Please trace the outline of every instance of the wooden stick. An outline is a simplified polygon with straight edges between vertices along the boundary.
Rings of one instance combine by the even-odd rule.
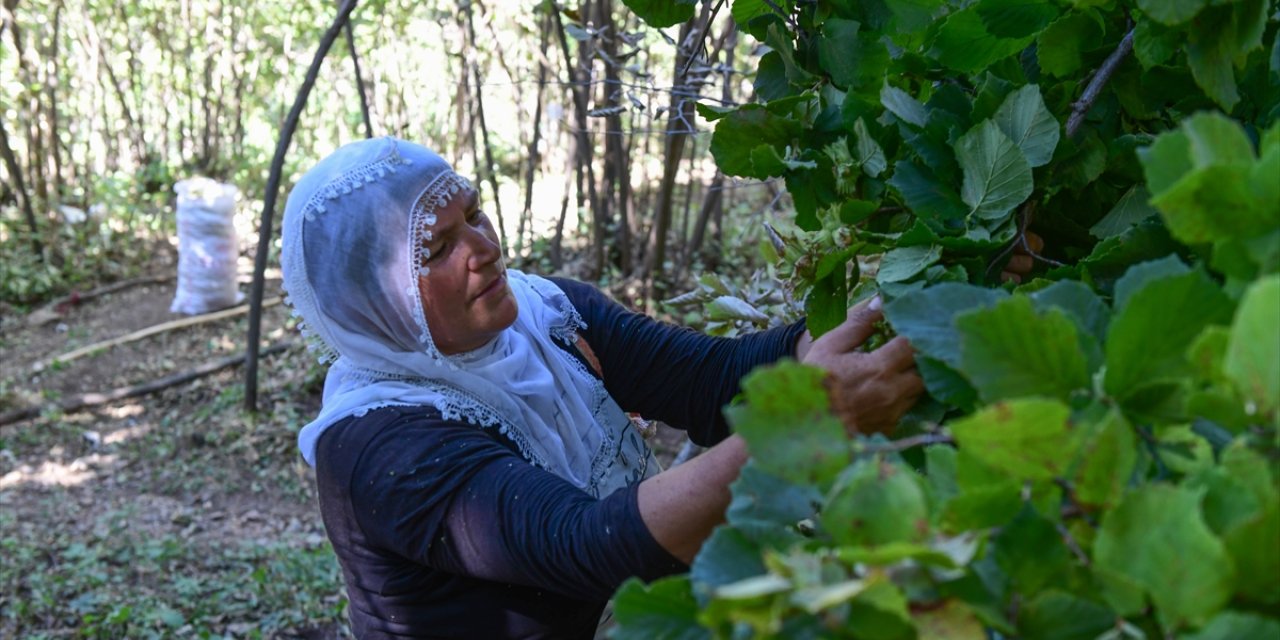
[[[163,283],[172,280],[176,277],[173,273],[168,275],[160,275],[146,276],[117,282],[96,288],[90,291],[82,293],[76,293],[61,297],[46,304],[28,316],[28,326],[40,325],[57,319],[62,316],[56,310],[59,305],[84,303],[95,298],[139,285]]]
[[[321,66],[327,53],[356,7],[357,0],[344,0],[331,25],[323,35],[292,106],[283,124],[271,164],[263,202],[263,210],[259,226],[259,235],[254,264],[254,277],[249,296],[250,311],[247,335],[244,405],[246,410],[256,413],[257,383],[257,360],[259,355],[261,332],[261,314],[265,285],[265,273],[273,231],[273,215],[283,171],[285,157],[310,92],[316,81]]]
[[[1099,96],[1101,92],[1120,64],[1133,49],[1135,32],[1132,28],[1122,39],[1117,48],[1103,63],[1087,86],[1080,99],[1072,104],[1073,108],[1066,126],[1066,134],[1068,138],[1073,138],[1083,123],[1085,116]]]
[[[150,394],[200,378],[239,364],[246,359],[246,354],[242,353],[210,362],[191,369],[141,384],[118,388],[104,393],[88,393],[76,395],[55,404],[54,406],[64,414],[125,399]],[[38,416],[45,407],[36,406],[13,410],[0,414],[0,428],[15,422]],[[281,352],[293,346],[296,342],[291,339],[277,343],[262,351],[259,356],[266,356]]]
[[[96,352],[173,330],[242,315],[249,311],[249,305],[245,304],[239,306],[211,313],[171,321],[152,326],[118,337],[88,345],[46,360],[38,361],[32,365],[33,370],[38,372],[55,363],[66,363]],[[278,296],[263,302],[263,309],[280,303],[282,298]]]

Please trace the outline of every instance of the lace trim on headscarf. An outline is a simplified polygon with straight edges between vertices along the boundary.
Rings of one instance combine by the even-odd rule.
[[[308,199],[303,208],[304,214],[309,221],[314,219],[313,213],[325,213],[328,207],[325,203],[363,188],[366,184],[374,182],[390,173],[396,173],[399,166],[412,165],[412,160],[404,158],[393,148],[387,155],[375,161],[343,173],[329,182]]]
[[[408,237],[410,262],[415,277],[425,277],[430,271],[427,263],[431,251],[425,245],[433,239],[433,227],[438,219],[438,211],[446,206],[459,191],[472,188],[469,181],[451,171],[446,171],[430,182],[416,198],[410,212],[409,231]],[[414,319],[419,331],[418,341],[425,346],[425,352],[438,362],[444,361],[449,367],[456,370],[457,364],[443,357],[436,346],[427,325],[421,299],[415,286],[411,285],[404,293],[412,300]]]
[[[441,399],[431,404],[439,411],[443,420],[464,422],[483,428],[497,428],[499,433],[514,443],[524,459],[541,468],[548,469],[549,465],[530,443],[524,433],[490,406],[466,391],[441,380],[416,376],[390,374],[348,365],[348,370],[343,373],[343,381],[361,384],[369,384],[386,381],[398,381],[420,387],[429,388],[439,395]],[[382,402],[366,405],[352,413],[357,416],[364,416],[370,411],[389,406],[414,406],[406,403],[392,402]]]

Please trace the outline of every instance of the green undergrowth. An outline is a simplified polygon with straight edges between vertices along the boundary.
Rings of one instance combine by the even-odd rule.
[[[127,529],[128,512],[104,514],[100,529],[105,535],[86,540],[55,529],[33,537],[12,534],[18,527],[12,515],[0,513],[0,552],[6,559],[0,566],[0,589],[5,595],[0,611],[0,626],[17,630],[22,638],[65,637],[67,631],[80,638],[155,638],[272,637],[279,633],[339,624],[344,617],[345,600],[339,596],[340,572],[328,543],[308,547],[229,540],[209,545],[193,545],[175,534],[153,537],[132,533]]]

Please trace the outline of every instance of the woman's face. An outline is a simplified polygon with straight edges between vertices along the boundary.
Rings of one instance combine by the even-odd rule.
[[[437,211],[437,223],[431,228],[432,238],[423,244],[430,252],[427,274],[418,279],[425,318],[436,346],[442,354],[451,355],[478,349],[514,323],[519,309],[508,284],[500,242],[486,214],[480,210],[477,191],[468,189],[457,193],[447,205]]]

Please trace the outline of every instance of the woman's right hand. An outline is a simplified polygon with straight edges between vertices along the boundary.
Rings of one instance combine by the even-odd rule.
[[[915,370],[914,353],[905,337],[898,336],[872,352],[863,352],[858,349],[875,331],[874,324],[883,318],[879,296],[850,308],[845,322],[797,351],[803,362],[828,370],[827,386],[833,410],[841,419],[850,433],[890,432],[924,390],[923,381]]]

